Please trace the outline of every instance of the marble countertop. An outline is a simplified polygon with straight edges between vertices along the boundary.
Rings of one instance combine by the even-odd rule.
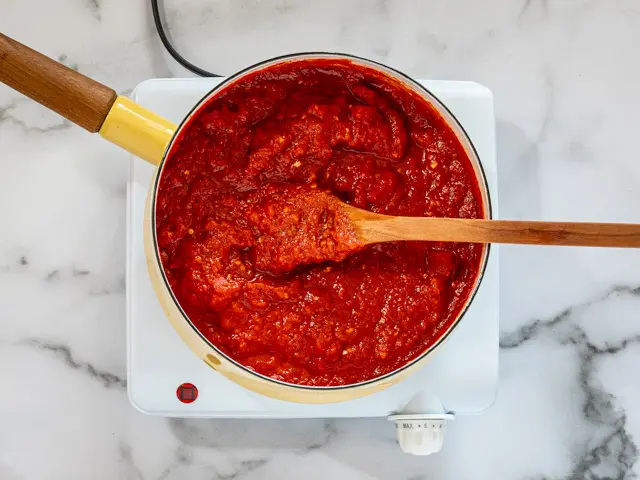
[[[442,453],[424,458],[402,455],[387,420],[223,421],[164,419],[142,415],[132,408],[126,395],[124,249],[127,154],[72,125],[5,87],[0,87],[0,322],[0,368],[3,390],[0,400],[0,479],[328,479],[630,479],[640,476],[640,255],[637,251],[514,247],[501,248],[501,386],[495,406],[480,416],[460,418],[451,424]],[[296,50],[339,50],[375,58],[419,78],[475,80],[493,89],[496,103],[501,218],[640,222],[640,164],[637,151],[640,65],[640,6],[633,0],[604,2],[531,0],[447,1],[166,0],[167,16],[178,48],[194,62],[225,75],[262,58]],[[146,0],[3,0],[0,30],[126,94],[146,78],[186,75],[159,47]]]

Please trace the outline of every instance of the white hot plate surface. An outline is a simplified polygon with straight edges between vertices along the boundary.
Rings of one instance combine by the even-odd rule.
[[[131,403],[143,413],[177,417],[280,418],[313,417],[370,417],[401,413],[429,414],[445,412],[456,414],[480,413],[494,402],[498,383],[498,248],[492,247],[483,281],[471,306],[461,322],[424,368],[403,381],[381,392],[353,401],[324,405],[298,404],[275,400],[251,392],[233,383],[210,368],[183,343],[166,318],[154,293],[148,276],[143,246],[143,224],[144,204],[154,167],[132,156],[128,186],[127,249],[127,334],[128,392]],[[445,81],[422,81],[455,115],[468,133],[482,161],[489,185],[493,208],[493,216],[497,218],[497,176],[495,152],[495,123],[492,93],[477,83]],[[191,109],[221,79],[152,79],[141,83],[132,94],[135,101],[177,123],[181,121]],[[182,403],[176,396],[177,387],[186,382],[194,384],[199,392],[197,399],[191,404]]]

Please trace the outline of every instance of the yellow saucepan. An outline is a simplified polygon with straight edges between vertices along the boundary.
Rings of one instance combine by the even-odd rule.
[[[291,55],[269,60],[253,66],[229,78],[206,95],[179,126],[165,119],[124,97],[117,95],[115,91],[5,36],[0,33],[0,81],[19,91],[89,131],[100,135],[107,140],[158,167],[148,193],[144,224],[145,253],[149,272],[155,292],[168,318],[185,343],[207,364],[233,381],[253,391],[282,400],[309,403],[326,403],[350,400],[379,391],[403,379],[425,364],[459,322],[479,287],[487,260],[489,249],[484,247],[481,272],[476,280],[472,293],[455,321],[433,346],[408,364],[382,377],[358,384],[334,387],[312,387],[287,384],[259,374],[243,366],[224,354],[202,336],[185,315],[170,288],[161,265],[155,239],[155,220],[152,214],[155,203],[158,180],[161,176],[165,158],[178,134],[192,116],[215,95],[243,76],[277,63],[308,58],[348,58],[351,62],[375,69],[421,95],[434,106],[456,134],[472,163],[479,183],[485,212],[490,212],[489,194],[485,177],[478,157],[468,137],[453,115],[429,92],[413,80],[383,65],[355,57],[331,54],[305,54]]]

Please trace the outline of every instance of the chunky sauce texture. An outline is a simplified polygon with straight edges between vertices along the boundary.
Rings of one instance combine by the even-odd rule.
[[[254,265],[263,271],[279,274],[289,272],[299,266],[331,260],[340,262],[350,254],[365,247],[357,238],[354,225],[342,203],[331,193],[305,186],[285,186],[271,187],[267,193],[269,199],[260,206],[260,210],[251,212],[251,220],[259,232],[259,238],[254,250]]]
[[[432,345],[453,322],[471,292],[480,267],[483,245],[456,243],[396,242],[358,248],[339,214],[327,208],[319,194],[326,191],[355,206],[390,215],[480,218],[484,216],[479,189],[470,161],[451,129],[427,101],[372,69],[341,60],[305,60],[276,65],[250,74],[221,91],[194,115],[169,153],[159,184],[156,207],[157,240],[162,264],[173,292],[196,328],[224,353],[249,368],[275,379],[295,384],[323,386],[347,385],[376,378],[405,365]]]

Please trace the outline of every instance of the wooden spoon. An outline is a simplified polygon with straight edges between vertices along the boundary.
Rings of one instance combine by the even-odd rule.
[[[640,225],[634,224],[511,221],[503,220],[387,216],[356,208],[341,201],[330,192],[318,190],[309,191],[303,187],[291,186],[273,190],[266,204],[258,206],[262,210],[259,241],[254,250],[256,264],[260,269],[278,274],[290,271],[298,266],[329,261],[341,261],[369,244],[392,241],[421,241],[581,246],[612,247],[640,247]]]
[[[353,224],[357,238],[363,244],[405,240],[426,241],[517,244],[635,248],[640,247],[640,224],[524,221],[448,218],[387,216],[360,209],[346,204],[341,205]]]

